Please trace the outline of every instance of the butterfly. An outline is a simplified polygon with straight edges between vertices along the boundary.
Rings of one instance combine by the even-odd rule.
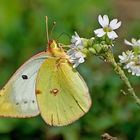
[[[55,40],[50,40],[48,43],[48,47],[47,51],[42,52],[32,57],[19,68],[7,83],[0,91],[0,117],[8,117],[25,118],[32,117],[36,116],[40,114],[46,123],[52,126],[60,126],[67,125],[77,120],[86,113],[89,109],[91,105],[91,99],[89,93],[88,88],[85,82],[76,69],[74,69],[69,61],[68,56],[63,49],[63,45],[58,44]]]

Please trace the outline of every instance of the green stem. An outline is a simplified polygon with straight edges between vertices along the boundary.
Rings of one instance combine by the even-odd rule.
[[[111,50],[108,51],[104,54],[106,55],[103,55],[107,62],[111,63],[114,68],[115,71],[120,77],[124,82],[128,89],[128,91],[132,96],[138,105],[140,105],[140,100],[135,93],[135,92],[130,83],[124,72],[121,68],[116,62],[114,58],[114,56]]]

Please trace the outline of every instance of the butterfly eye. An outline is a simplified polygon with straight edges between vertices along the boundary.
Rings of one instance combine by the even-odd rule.
[[[28,78],[28,76],[26,75],[22,75],[22,79],[27,80]]]

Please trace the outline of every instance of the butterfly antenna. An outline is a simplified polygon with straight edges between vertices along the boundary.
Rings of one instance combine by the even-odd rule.
[[[50,34],[50,39],[52,36],[52,34],[55,28],[56,24],[56,22],[54,20],[52,27]]]
[[[46,28],[47,40],[48,44],[49,43],[49,39],[48,26],[48,17],[46,15]]]

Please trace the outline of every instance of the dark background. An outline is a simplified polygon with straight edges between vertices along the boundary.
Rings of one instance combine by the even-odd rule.
[[[93,36],[94,29],[99,28],[97,18],[99,14],[107,14],[111,18],[119,18],[122,22],[122,26],[118,31],[119,37],[116,41],[114,49],[116,59],[118,59],[117,55],[127,49],[131,49],[131,47],[125,46],[123,42],[124,38],[130,39],[133,37],[140,38],[140,0],[90,0],[50,0],[0,0],[0,87],[2,87],[19,66],[33,55],[45,49],[46,47],[46,39],[45,18],[46,14],[49,18],[49,29],[51,30],[53,21],[57,21],[57,25],[51,37],[62,43],[69,44],[71,39],[66,35],[64,35],[59,38],[58,37],[61,33],[65,32],[71,35],[76,31],[81,35],[79,36],[89,38]],[[93,100],[93,104],[90,110],[86,115],[76,122],[68,126],[58,128],[47,126],[40,116],[28,119],[14,119],[0,118],[0,140],[55,140],[101,140],[100,136],[105,132],[107,132],[114,136],[117,136],[121,140],[140,140],[140,108],[129,95],[123,95],[120,90],[125,88],[123,83],[113,71],[110,65],[103,62],[99,59],[95,57],[89,57],[86,62],[77,68],[87,83]],[[134,76],[128,75],[133,86],[138,96],[140,96],[140,78]]]

